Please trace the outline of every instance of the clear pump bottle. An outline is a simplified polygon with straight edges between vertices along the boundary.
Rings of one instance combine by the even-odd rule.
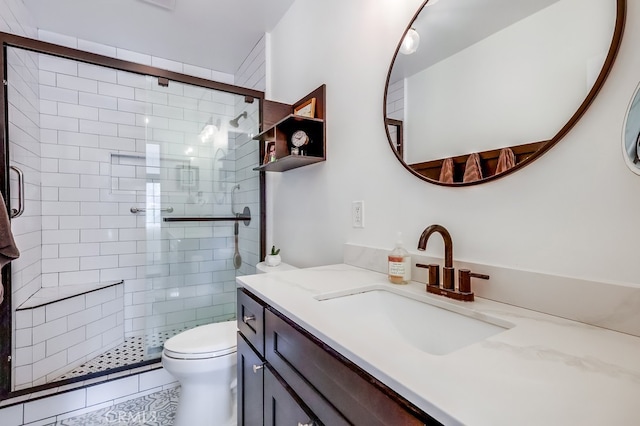
[[[388,278],[391,283],[396,284],[407,284],[411,279],[411,258],[408,252],[404,249],[401,234],[399,233],[395,244],[395,248],[388,254]]]

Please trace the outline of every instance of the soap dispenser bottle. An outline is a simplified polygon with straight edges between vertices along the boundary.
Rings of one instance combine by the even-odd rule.
[[[391,283],[396,284],[407,284],[411,279],[411,259],[409,253],[403,247],[403,243],[401,238],[401,234],[399,231],[396,242],[395,247],[388,255],[388,278]]]

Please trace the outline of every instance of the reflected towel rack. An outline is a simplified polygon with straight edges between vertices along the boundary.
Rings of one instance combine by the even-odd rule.
[[[142,213],[147,211],[147,209],[145,208],[130,207],[130,212],[134,214],[138,213]],[[161,212],[166,212],[170,213],[174,211],[173,207],[166,207],[168,208],[154,209],[149,209],[152,210],[158,210]]]
[[[164,217],[162,221],[169,222],[211,222],[234,221],[232,222],[243,221],[246,227],[249,225],[251,220],[250,208],[245,206],[243,210],[242,214],[237,214],[234,216],[202,216]]]

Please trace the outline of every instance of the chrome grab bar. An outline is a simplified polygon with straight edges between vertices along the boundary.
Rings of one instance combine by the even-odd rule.
[[[145,208],[130,207],[130,212],[134,214],[138,213],[142,213],[147,211],[147,209]],[[162,212],[166,212],[170,213],[174,211],[173,207],[166,207],[168,208],[154,209],[150,209],[153,210],[158,210]]]
[[[15,166],[10,166],[10,168],[16,172],[18,176],[18,209],[11,209],[11,218],[16,218],[21,216],[24,212],[25,199],[24,198],[24,175],[21,169]]]

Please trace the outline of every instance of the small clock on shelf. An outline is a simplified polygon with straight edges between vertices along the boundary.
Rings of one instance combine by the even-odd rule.
[[[304,155],[304,147],[310,143],[310,139],[307,133],[303,130],[297,130],[292,134],[291,138],[291,142],[292,146],[291,153],[293,155]]]

